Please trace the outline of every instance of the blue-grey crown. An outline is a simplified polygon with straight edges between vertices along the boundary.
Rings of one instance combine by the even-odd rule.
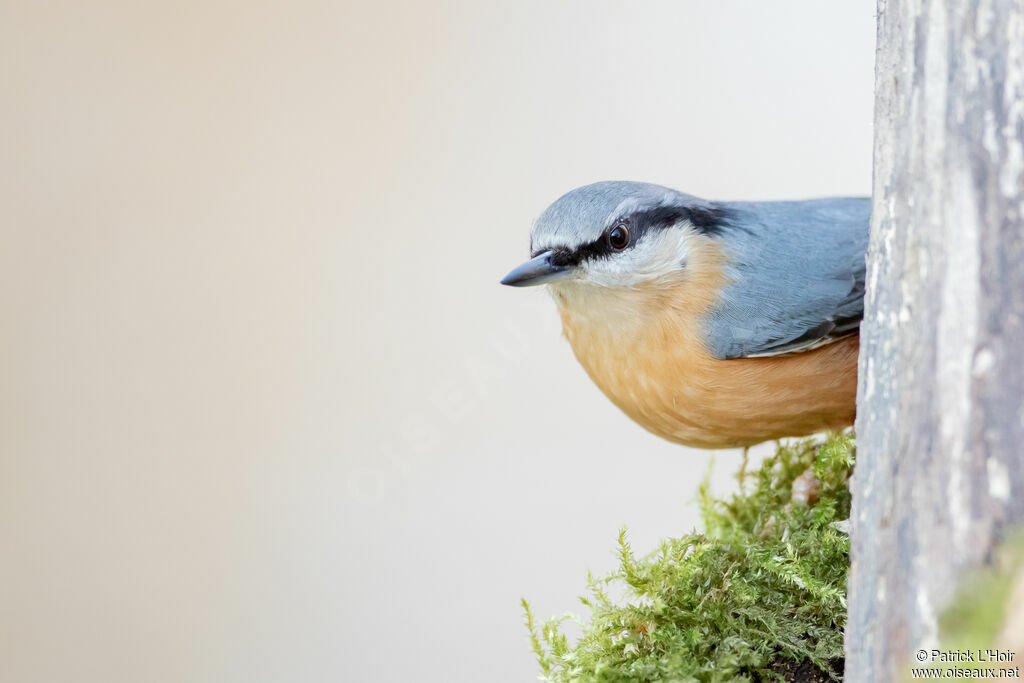
[[[549,206],[535,222],[531,235],[531,250],[534,255],[551,249],[560,255],[563,260],[573,259],[578,261],[589,256],[603,254],[602,239],[608,229],[623,221],[630,227],[631,245],[651,230],[669,228],[685,221],[699,231],[712,233],[722,226],[727,218],[727,211],[708,201],[658,185],[627,181],[603,181],[584,186],[568,192]]]

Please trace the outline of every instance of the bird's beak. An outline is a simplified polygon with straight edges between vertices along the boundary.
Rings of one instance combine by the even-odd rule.
[[[533,286],[546,283],[563,278],[571,274],[572,268],[568,266],[558,265],[551,261],[551,251],[545,251],[514,269],[501,280],[501,284],[518,287]]]

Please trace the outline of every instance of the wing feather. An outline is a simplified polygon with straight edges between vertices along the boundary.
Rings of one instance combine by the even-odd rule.
[[[857,332],[863,313],[865,263],[871,200],[858,198],[832,198],[794,202],[723,203],[736,230],[723,229],[718,237],[726,251],[728,284],[720,294],[718,303],[706,319],[706,337],[713,354],[724,359],[773,356],[807,351]]]

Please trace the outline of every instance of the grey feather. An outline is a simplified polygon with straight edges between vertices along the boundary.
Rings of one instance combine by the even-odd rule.
[[[710,207],[711,203],[696,197],[654,184],[625,181],[602,181],[578,188],[567,193],[551,204],[535,221],[531,235],[531,251],[536,252],[554,247],[575,248],[598,239],[607,226],[618,217],[628,215],[638,210],[669,206]]]
[[[734,229],[723,229],[719,237],[727,253],[729,284],[721,291],[719,302],[706,318],[706,339],[714,356],[724,359],[778,355],[808,350],[857,331],[863,312],[865,262],[871,206],[867,198],[833,198],[790,202],[727,202],[718,204],[729,211]]]

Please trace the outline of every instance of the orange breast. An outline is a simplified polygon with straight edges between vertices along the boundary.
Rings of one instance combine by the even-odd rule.
[[[598,294],[570,290],[556,291],[565,333],[578,359],[593,380],[616,405],[640,425],[663,438],[689,446],[712,448],[744,446],[788,436],[799,436],[852,425],[855,415],[858,339],[855,335],[811,351],[770,358],[718,360],[707,351],[702,339],[701,321],[722,283],[720,260],[714,252],[707,251],[675,282],[632,288],[619,292],[605,289]]]

